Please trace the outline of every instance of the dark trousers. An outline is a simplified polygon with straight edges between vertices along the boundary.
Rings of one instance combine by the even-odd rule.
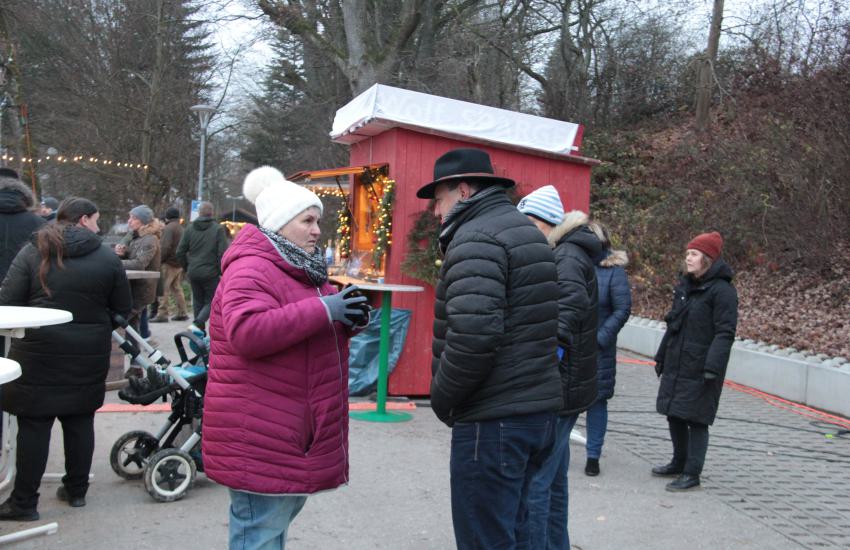
[[[209,307],[213,299],[220,277],[216,277],[211,279],[202,279],[190,278],[190,283],[192,292],[193,312],[195,319],[199,320],[202,310]]]
[[[699,476],[703,469],[709,439],[708,426],[704,424],[688,421],[674,417],[668,417],[668,423],[674,450],[673,463],[684,468],[684,474]]]
[[[45,471],[48,459],[51,430],[56,417],[17,417],[18,427],[16,458],[17,472],[11,499],[18,508],[27,509],[35,509],[38,503],[40,483]],[[94,413],[58,417],[63,429],[66,474],[62,477],[62,481],[71,497],[85,496],[89,485],[88,478],[91,467],[94,449]]]
[[[552,413],[539,413],[478,422],[456,423],[452,431],[451,454],[450,462],[452,515],[457,548],[461,550],[495,550],[516,548],[518,531],[528,520],[528,495],[531,482],[551,453],[554,442],[554,428],[557,417]]]

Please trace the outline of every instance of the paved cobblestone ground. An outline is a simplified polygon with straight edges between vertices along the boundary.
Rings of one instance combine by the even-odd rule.
[[[850,548],[850,431],[822,421],[816,413],[796,414],[793,406],[780,403],[776,406],[761,398],[728,386],[723,391],[717,420],[710,430],[710,442],[703,478],[704,491],[731,507],[763,524],[804,548]],[[618,367],[616,395],[609,403],[609,442],[644,459],[648,465],[668,462],[672,452],[665,418],[654,411],[657,380],[650,366],[621,361]],[[623,356],[626,361],[636,360],[636,356]]]
[[[712,429],[702,491],[678,495],[664,491],[666,480],[649,476],[650,465],[668,461],[671,451],[665,419],[654,412],[657,380],[650,366],[621,362],[616,395],[610,403],[610,430],[602,458],[602,476],[591,478],[583,475],[584,448],[573,444],[570,474],[570,531],[573,548],[583,550],[682,550],[764,550],[814,548],[850,548],[850,434],[842,434],[834,427],[770,405],[762,399],[725,388],[718,421]],[[423,402],[410,422],[398,425],[351,422],[351,485],[311,498],[291,528],[287,550],[439,550],[453,548],[448,471],[450,433]],[[97,436],[93,470],[95,477],[85,508],[71,508],[55,499],[56,483],[43,483],[39,508],[42,523],[59,521],[58,534],[15,544],[15,550],[65,548],[90,550],[183,548],[226,549],[228,497],[225,489],[201,476],[185,499],[171,504],[155,504],[140,483],[118,479],[107,464],[110,446],[123,433],[130,430],[155,430],[164,420],[164,413],[112,413],[96,415]],[[61,472],[63,463],[60,432],[54,428],[48,472]],[[174,323],[152,327],[167,356],[176,357],[169,334],[179,327]],[[0,533],[33,526],[0,521]],[[111,392],[107,401],[118,401]]]

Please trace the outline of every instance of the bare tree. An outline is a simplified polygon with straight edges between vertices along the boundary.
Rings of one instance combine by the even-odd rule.
[[[347,0],[320,4],[310,0],[258,0],[257,5],[274,23],[296,35],[331,59],[346,77],[352,94],[357,95],[377,82],[391,82],[400,62],[401,55],[420,23],[423,0],[380,1],[358,0]]]
[[[714,0],[714,3],[707,48],[700,62],[697,80],[695,99],[695,125],[698,130],[704,130],[707,124],[715,78],[713,69],[717,59],[724,5],[724,0]]]

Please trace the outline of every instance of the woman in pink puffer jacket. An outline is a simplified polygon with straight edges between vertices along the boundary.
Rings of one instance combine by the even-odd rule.
[[[223,258],[223,275],[214,299],[209,324],[211,343],[209,378],[205,395],[203,453],[206,476],[230,488],[230,549],[284,549],[288,525],[304,505],[307,496],[348,483],[348,341],[355,327],[369,320],[361,306],[366,299],[352,294],[350,288],[339,294],[328,283],[325,263],[318,242],[322,205],[315,193],[286,180],[276,169],[265,167],[252,171],[245,180],[244,195],[256,204],[259,226],[245,225]]]

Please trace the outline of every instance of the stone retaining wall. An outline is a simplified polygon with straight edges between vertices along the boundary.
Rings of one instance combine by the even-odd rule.
[[[767,344],[763,342],[735,339],[727,372],[727,379],[786,399],[850,417],[850,363],[843,357],[832,358],[825,355]],[[632,316],[618,336],[618,347],[644,355],[653,357],[659,345],[666,326],[663,322]]]

